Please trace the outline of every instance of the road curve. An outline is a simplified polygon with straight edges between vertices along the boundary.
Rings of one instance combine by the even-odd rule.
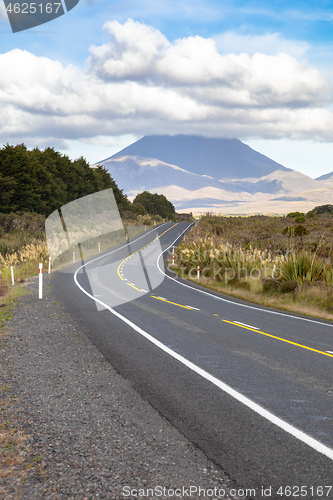
[[[163,258],[189,227],[186,223],[164,224],[120,248],[55,274],[52,281],[57,292],[74,318],[117,370],[132,382],[140,393],[178,428],[221,466],[240,487],[253,490],[252,498],[333,498],[333,422],[332,413],[333,391],[333,323],[259,307],[209,291],[177,278],[163,266]]]

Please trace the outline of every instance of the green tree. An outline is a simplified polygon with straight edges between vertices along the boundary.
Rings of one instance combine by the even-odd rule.
[[[131,203],[119,188],[108,172],[102,166],[95,169],[91,168],[85,159],[81,157],[73,161],[50,147],[41,152],[37,147],[29,152],[24,144],[13,146],[7,145],[0,150],[0,209],[2,213],[19,212],[36,212],[47,216],[53,211],[65,204],[83,196],[102,190],[112,188],[119,208],[121,212],[129,208]]]
[[[144,191],[136,196],[133,202],[133,206],[135,209],[136,204],[141,204],[147,212],[151,215],[158,215],[163,218],[169,218],[174,219],[175,215],[175,209],[172,203],[163,195],[153,194],[147,191]]]
[[[315,215],[326,214],[333,214],[333,205],[329,204],[325,204],[327,205],[323,205],[315,207],[312,211],[308,212],[308,215],[312,213]]]

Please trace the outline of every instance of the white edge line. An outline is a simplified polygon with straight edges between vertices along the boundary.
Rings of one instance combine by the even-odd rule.
[[[327,353],[332,354],[333,354],[333,351],[326,351]]]
[[[162,343],[128,319],[104,303],[87,292],[78,282],[77,277],[78,269],[74,275],[74,281],[78,288],[90,298],[101,305],[145,338],[178,361],[231,396],[275,425],[330,459],[333,460],[333,449],[328,447],[305,433],[284,421],[248,398],[221,381],[185,358]]]
[[[166,274],[161,268],[159,264],[159,261],[162,255],[173,246],[175,242],[179,239],[181,235],[185,233],[188,229],[188,226],[166,249],[161,252],[157,259],[157,266],[160,272],[169,279],[170,279],[182,286],[189,288],[193,291],[207,295],[221,301],[225,302],[230,303],[237,306],[261,311],[265,313],[287,317],[295,320],[299,320],[313,323],[333,328],[333,324],[326,323],[313,319],[305,318],[297,316],[293,316],[287,313],[280,312],[249,305],[248,304],[244,304],[234,301],[215,295],[211,292],[202,290],[182,282]]]
[[[254,327],[254,326],[243,323],[238,321],[234,321],[235,324],[236,322],[236,324],[251,328],[256,330],[260,330],[259,329],[258,327]]]
[[[153,231],[156,231],[157,227],[161,227],[169,223],[163,223],[158,226],[154,227],[148,231],[145,232],[140,236],[132,240],[128,240],[127,242],[120,246],[114,249],[109,252],[97,257],[97,258],[91,260],[78,268],[75,274],[79,271],[84,267],[103,258],[123,249],[127,247],[129,243],[133,243],[141,239],[148,234]]]

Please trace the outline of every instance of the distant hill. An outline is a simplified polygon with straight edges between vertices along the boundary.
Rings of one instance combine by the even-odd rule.
[[[144,137],[116,154],[97,163],[93,166],[103,165],[110,173],[117,183],[130,198],[145,190],[165,195],[174,205],[176,210],[189,211],[196,213],[211,211],[226,213],[285,213],[295,210],[308,211],[316,205],[318,200],[323,198],[323,203],[332,198],[332,184],[313,179],[278,163],[256,151],[237,139],[205,138],[201,136],[185,135],[153,135]]]
[[[329,180],[333,180],[333,172],[330,172],[330,173],[323,175],[317,178],[316,180],[320,181]]]

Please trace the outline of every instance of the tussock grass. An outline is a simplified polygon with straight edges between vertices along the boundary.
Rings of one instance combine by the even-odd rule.
[[[197,281],[197,267],[200,267],[200,284],[230,295],[259,304],[333,320],[333,215],[325,214],[302,219],[306,231],[297,231],[299,217],[275,217],[261,216],[237,217],[205,216],[187,236],[183,242],[176,250],[175,266],[178,273],[183,277]]]
[[[45,236],[45,217],[38,214],[27,213],[22,215],[14,214],[0,214],[0,298],[11,283],[11,272],[10,267],[14,266],[14,272],[15,282],[23,281],[28,277],[38,274],[38,266],[39,262],[48,263],[48,251]]]

